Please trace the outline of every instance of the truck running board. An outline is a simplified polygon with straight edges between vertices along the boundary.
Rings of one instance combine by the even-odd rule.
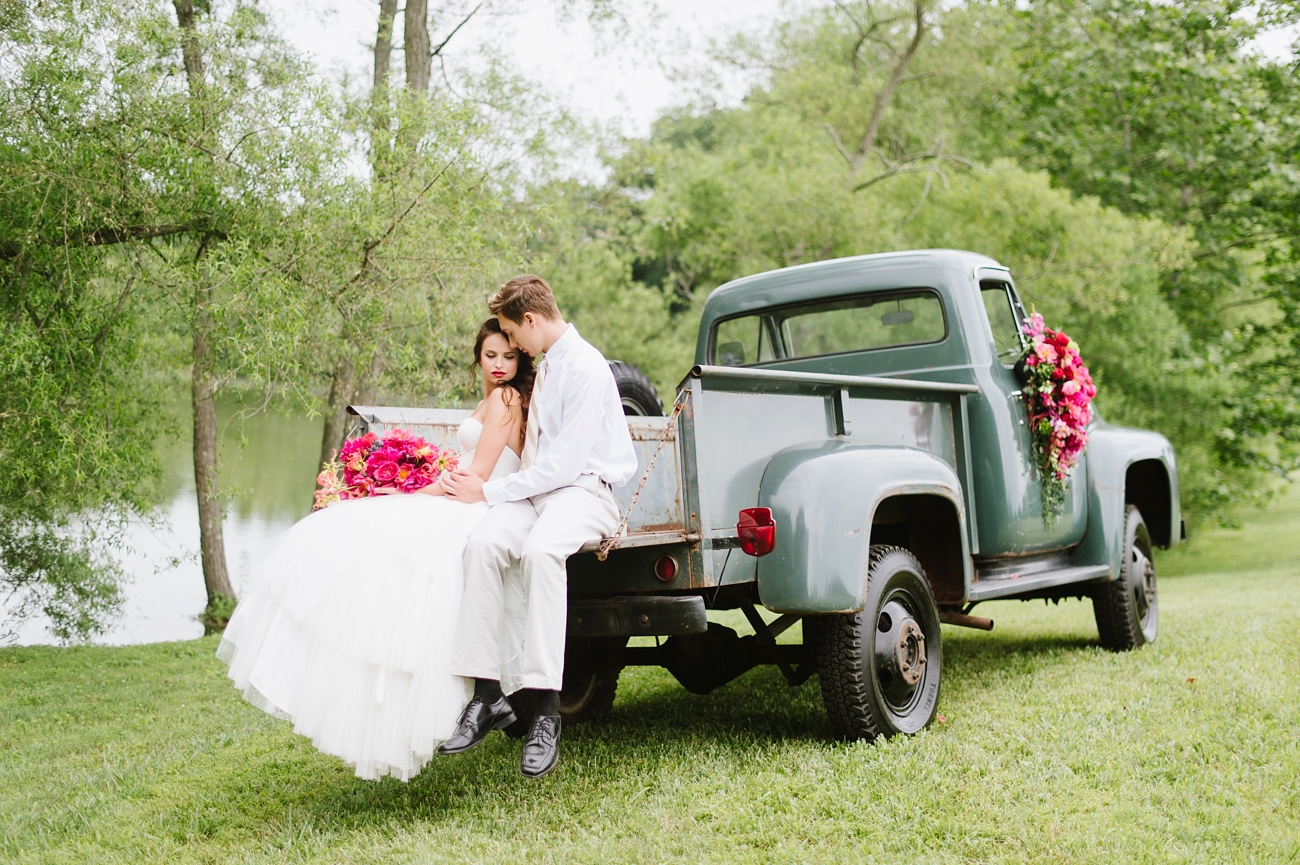
[[[978,579],[972,582],[969,589],[968,600],[973,603],[1002,598],[1009,598],[1047,588],[1079,583],[1105,582],[1110,574],[1110,567],[1105,565],[1071,567],[1034,573],[1021,576],[1012,576],[990,579]]]

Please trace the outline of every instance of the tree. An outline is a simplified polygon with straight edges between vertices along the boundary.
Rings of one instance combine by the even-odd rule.
[[[429,91],[431,63],[483,5],[461,12],[438,45],[430,48],[427,3],[407,3],[403,30],[406,89],[389,88],[394,5],[380,6],[367,118],[354,111],[353,132],[369,156],[370,175],[352,184],[322,225],[322,246],[339,254],[320,259],[312,277],[320,295],[328,300],[318,362],[328,378],[320,461],[328,461],[346,438],[349,404],[372,402],[380,387],[425,398],[464,392],[454,345],[474,317],[471,285],[494,266],[491,260],[511,232],[497,230],[507,211],[498,185],[507,180],[504,161],[490,163],[494,132],[474,103],[441,88]]]
[[[217,471],[217,427],[214,395],[216,387],[211,344],[213,325],[214,288],[200,276],[194,287],[190,326],[191,342],[191,381],[193,424],[193,459],[200,532],[203,573],[209,609],[235,596],[227,570],[222,527],[223,514]],[[220,147],[205,103],[206,87],[204,64],[195,19],[193,0],[173,0],[180,29],[183,64],[187,83],[195,107],[190,134],[201,152],[198,158],[211,156]],[[201,259],[211,243],[221,238],[212,229],[200,235],[194,258]]]
[[[1119,4],[1075,0],[1020,5],[1017,57],[1021,69],[1017,98],[1004,106],[1008,124],[1025,131],[1018,152],[1026,163],[1048,169],[1057,183],[1129,213],[1155,217],[1190,228],[1197,247],[1186,263],[1163,274],[1165,298],[1189,335],[1185,352],[1232,381],[1217,409],[1208,473],[1188,490],[1197,508],[1212,509],[1265,495],[1300,464],[1300,279],[1300,175],[1295,168],[1300,146],[1300,87],[1295,66],[1268,62],[1249,49],[1261,26],[1295,21],[1295,4],[1247,4],[1230,0],[1196,0],[1174,4],[1136,0]]]
[[[611,183],[581,199],[589,236],[606,242],[629,262],[624,298],[657,287],[685,317],[712,287],[749,273],[826,258],[914,247],[963,247],[991,254],[1012,267],[1028,301],[1078,338],[1103,390],[1098,405],[1107,420],[1153,427],[1169,435],[1180,453],[1186,504],[1196,514],[1210,513],[1253,488],[1245,477],[1221,499],[1226,463],[1219,443],[1241,371],[1197,350],[1195,328],[1181,317],[1166,287],[1171,276],[1196,266],[1196,231],[1153,216],[1124,211],[1096,198],[1053,188],[1053,174],[1024,170],[996,154],[1017,151],[1019,143],[985,119],[1012,100],[1022,81],[1015,41],[1006,37],[1024,22],[999,7],[959,7],[944,14],[909,62],[917,78],[896,89],[879,127],[886,138],[917,142],[929,134],[981,159],[951,172],[934,163],[923,173],[896,171],[886,181],[864,185],[854,176],[853,153],[836,144],[825,128],[869,130],[877,113],[876,91],[852,87],[856,48],[864,27],[837,8],[816,10],[777,26],[762,56],[770,58],[769,78],[736,109],[675,110],[660,118],[648,140],[632,141],[612,163]]]
[[[60,344],[30,343],[34,364],[63,363],[67,384],[107,374],[118,333],[138,334],[131,315],[148,317],[156,332],[184,335],[188,348],[183,359],[166,353],[163,340],[142,338],[123,355],[141,364],[140,378],[147,383],[172,361],[190,368],[203,565],[210,607],[228,606],[234,595],[225,568],[217,474],[214,393],[236,377],[270,392],[292,377],[309,324],[310,305],[296,278],[308,202],[327,198],[336,182],[330,101],[303,66],[282,48],[255,7],[238,3],[213,10],[184,0],[85,5],[68,1],[30,9],[12,39],[23,59],[19,74],[4,80],[8,114],[15,120],[6,210],[14,219],[4,235],[15,287],[23,286],[13,310],[36,309],[51,277],[63,285],[47,298],[60,310],[69,297],[116,293],[107,321],[91,334],[84,359],[68,334]],[[102,415],[105,463],[109,482],[122,482],[121,495],[105,490],[102,498],[144,508],[138,484],[121,481],[131,464],[148,469],[153,441],[122,440],[158,414],[132,397],[126,402],[143,420],[124,424],[109,410]],[[66,495],[67,503],[48,518],[67,521],[93,501]],[[96,471],[90,451],[73,446],[71,459]],[[143,389],[120,380],[112,386],[126,397]],[[39,330],[46,333],[50,317],[43,314]],[[22,505],[28,518],[39,510]]]
[[[61,639],[83,639],[103,631],[120,605],[120,574],[108,553],[127,515],[144,513],[154,504],[159,468],[154,442],[166,428],[158,412],[158,378],[151,374],[149,350],[156,321],[141,300],[144,263],[134,246],[176,229],[157,217],[134,185],[124,180],[121,130],[113,123],[119,103],[102,100],[102,66],[85,42],[86,31],[111,25],[116,15],[102,9],[83,10],[61,2],[39,9],[9,5],[0,42],[9,67],[0,81],[0,252],[0,455],[0,584],[15,620],[42,611]]]
[[[103,512],[109,523],[147,512],[153,503],[157,438],[166,431],[158,390],[183,369],[190,386],[208,618],[216,624],[234,602],[221,539],[221,492],[217,487],[215,395],[231,384],[263,395],[290,394],[315,407],[324,381],[335,417],[357,395],[386,391],[437,402],[469,396],[463,353],[491,287],[526,263],[529,210],[521,204],[517,157],[546,149],[535,129],[519,130],[534,119],[520,84],[495,67],[481,80],[458,79],[467,96],[430,85],[432,61],[480,7],[456,3],[434,9],[435,29],[413,3],[405,11],[417,18],[405,31],[408,89],[389,87],[396,2],[381,0],[373,86],[363,99],[335,95],[276,37],[252,0],[127,0],[119,3],[54,0],[42,4],[0,4],[6,64],[0,79],[0,114],[7,130],[0,142],[0,365],[7,377],[0,396],[0,583],[19,594],[19,613],[43,607],[61,636],[79,638],[105,626],[119,598],[118,575],[89,515]],[[343,165],[358,152],[370,157],[373,175],[357,179]]]

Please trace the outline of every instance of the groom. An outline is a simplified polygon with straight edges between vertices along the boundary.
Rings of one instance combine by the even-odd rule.
[[[504,573],[514,562],[522,562],[527,609],[521,660],[523,687],[535,691],[536,715],[524,745],[520,769],[526,777],[539,777],[551,771],[558,761],[560,729],[559,693],[562,685],[567,609],[566,559],[586,543],[615,533],[620,514],[610,487],[623,485],[634,475],[638,464],[615,381],[605,358],[562,319],[549,285],[540,276],[528,275],[509,280],[488,303],[512,345],[534,357],[541,355],[530,404],[519,472],[487,482],[464,470],[442,480],[449,498],[466,502],[487,501],[491,509],[469,538],[464,557],[465,586],[452,663],[452,674],[475,679],[475,695],[464,711],[455,732],[438,750],[444,754],[460,753],[478,744],[490,731],[513,724],[516,715],[501,688],[501,626],[504,609]]]

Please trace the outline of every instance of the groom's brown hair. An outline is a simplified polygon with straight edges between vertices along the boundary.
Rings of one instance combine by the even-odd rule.
[[[551,289],[545,280],[539,275],[528,274],[513,278],[504,284],[487,303],[492,314],[517,323],[523,323],[524,313],[530,312],[547,319],[560,319],[560,314]]]

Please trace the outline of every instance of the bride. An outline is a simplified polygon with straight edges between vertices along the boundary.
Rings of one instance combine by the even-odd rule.
[[[309,515],[285,533],[260,567],[250,594],[237,606],[217,653],[229,666],[229,675],[248,701],[274,715],[287,719],[321,751],[343,758],[365,780],[390,775],[406,782],[423,768],[439,743],[450,735],[472,692],[473,682],[450,675],[449,665],[462,591],[462,555],[469,533],[488,510],[486,503],[464,504],[445,498],[439,482],[416,492],[343,501]],[[534,374],[530,357],[511,347],[495,318],[489,318],[478,332],[472,366],[481,368],[484,398],[459,426],[460,464],[486,480],[517,471],[525,433],[525,412]]]

